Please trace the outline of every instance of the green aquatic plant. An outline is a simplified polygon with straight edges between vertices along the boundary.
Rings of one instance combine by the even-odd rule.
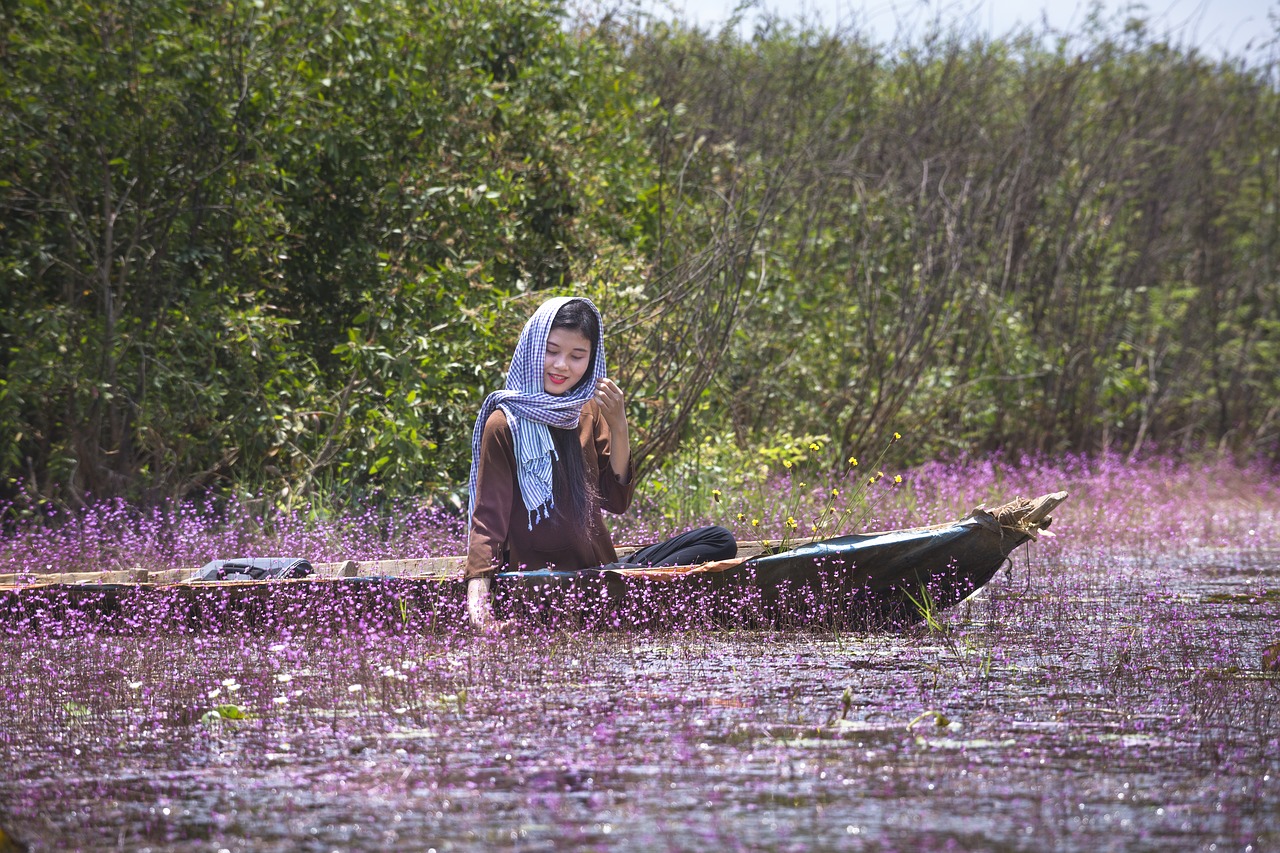
[[[939,729],[958,728],[959,724],[955,723],[942,712],[935,710],[926,710],[915,717],[907,723],[906,728],[908,732],[912,731],[919,725],[927,720],[931,722],[933,726]]]
[[[920,584],[918,590],[918,597],[904,588],[903,593],[914,608],[916,613],[928,631],[932,634],[945,637],[950,633],[949,626],[943,623],[940,619],[931,594],[926,584]]]
[[[207,712],[201,717],[201,721],[206,724],[215,724],[224,721],[242,721],[251,719],[251,715],[243,706],[231,703],[224,703],[216,706]]]

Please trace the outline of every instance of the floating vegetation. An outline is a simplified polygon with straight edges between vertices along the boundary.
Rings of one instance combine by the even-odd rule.
[[[1275,849],[1280,843],[1280,676],[1266,667],[1280,619],[1273,578],[1280,553],[1280,483],[1264,472],[1074,459],[1061,463],[955,465],[910,472],[910,514],[890,500],[876,505],[873,526],[935,522],[992,495],[1070,489],[1050,537],[1030,544],[978,596],[941,610],[916,595],[929,617],[909,627],[873,631],[744,629],[690,622],[657,630],[581,630],[540,619],[477,635],[460,610],[423,615],[402,594],[344,619],[301,599],[218,631],[160,610],[132,607],[128,632],[46,614],[0,621],[0,693],[7,709],[0,730],[0,829],[4,843],[36,851],[75,849],[537,849],[955,849],[1062,850]],[[201,546],[164,561],[159,543],[113,527],[104,516],[92,528],[118,548],[112,567],[190,565],[256,545],[247,531],[214,530],[210,518],[169,535]],[[14,530],[0,546],[13,572],[42,562],[70,569],[95,547],[60,529]],[[333,523],[361,558],[416,553],[391,527]],[[458,547],[459,531],[442,516],[438,531],[407,524],[398,528],[436,554]],[[270,551],[309,554],[321,531],[277,524]],[[331,543],[325,557],[342,558],[346,545]]]
[[[1217,592],[1204,596],[1205,603],[1212,604],[1272,605],[1280,603],[1280,589],[1243,593],[1237,593]]]

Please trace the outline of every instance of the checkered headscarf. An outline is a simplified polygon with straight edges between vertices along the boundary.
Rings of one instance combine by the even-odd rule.
[[[606,374],[602,324],[598,309],[590,300],[580,297],[557,297],[545,301],[526,323],[518,341],[507,376],[505,389],[489,393],[482,405],[473,430],[472,446],[473,460],[470,473],[468,516],[469,525],[476,501],[477,469],[485,423],[495,408],[501,408],[507,417],[515,448],[518,483],[524,503],[530,512],[529,527],[548,517],[553,506],[552,462],[558,459],[548,427],[573,428],[578,425],[581,407],[594,396],[597,384]],[[600,339],[593,342],[594,362],[593,372],[570,393],[557,396],[544,391],[544,360],[547,340],[556,314],[566,304],[574,300],[584,302],[595,313],[601,330]]]

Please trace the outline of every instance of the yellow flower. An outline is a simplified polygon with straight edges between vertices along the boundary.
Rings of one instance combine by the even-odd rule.
[[[740,522],[744,521],[746,517],[744,513],[739,512],[737,515],[737,520]]]
[[[783,464],[785,468],[789,469],[793,467],[792,462],[789,460],[783,460]]]
[[[831,497],[833,498],[837,497],[841,494],[840,493],[839,489],[834,489],[834,487],[831,491]]]
[[[876,482],[876,478],[873,476],[868,479],[867,484],[870,485],[874,485]]]
[[[882,471],[877,471],[876,475],[877,479],[882,479],[885,477],[885,473],[881,470]]]
[[[815,442],[810,442],[809,447],[810,451],[817,452],[821,450],[821,445]]]
[[[719,502],[722,495],[721,490],[717,489],[713,489],[711,494],[714,502]]]
[[[789,515],[786,521],[786,526],[790,529],[796,529],[798,526],[798,524],[794,518]]]
[[[893,441],[895,442],[901,439],[902,437],[900,433],[895,431],[893,435]]]
[[[848,463],[850,467],[858,467],[858,461],[856,457],[852,456],[848,458]]]
[[[759,526],[761,522],[760,523],[760,519],[756,518],[751,520],[751,524],[753,528]]]
[[[901,475],[895,475],[894,480],[895,483],[898,484],[902,483],[903,479]]]

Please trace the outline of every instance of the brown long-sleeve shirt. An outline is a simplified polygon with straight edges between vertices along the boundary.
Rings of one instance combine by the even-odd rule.
[[[465,573],[468,578],[503,568],[541,568],[550,566],[572,570],[614,562],[618,558],[603,518],[597,512],[588,531],[565,518],[559,507],[529,530],[530,515],[520,493],[512,434],[503,410],[494,410],[484,427],[478,464],[476,493]],[[614,474],[610,464],[611,435],[595,401],[588,401],[580,412],[579,437],[583,452],[585,473],[596,482],[603,509],[617,514],[626,511],[635,490],[634,463],[630,463],[625,483]]]

